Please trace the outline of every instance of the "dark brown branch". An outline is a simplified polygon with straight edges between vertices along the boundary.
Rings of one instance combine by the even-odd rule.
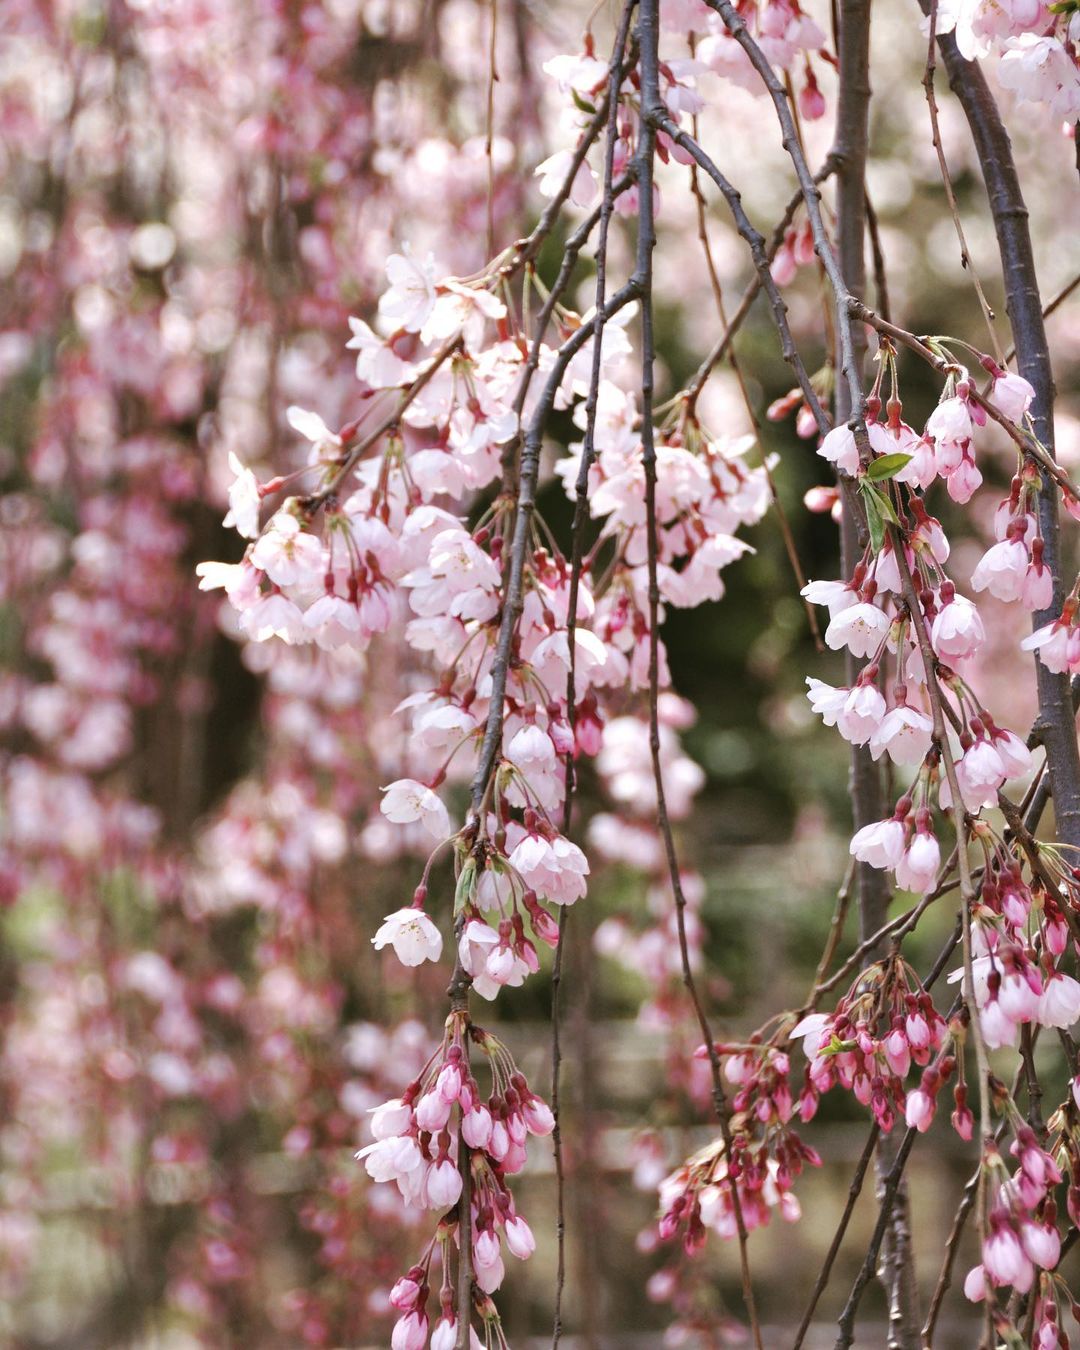
[[[875,1121],[870,1130],[864,1147],[850,1184],[845,1207],[811,1294],[810,1300],[798,1329],[792,1350],[800,1350],[821,1296],[827,1285],[834,1264],[863,1185],[870,1160],[874,1155],[881,1129]]]
[[[705,0],[706,4],[719,14],[728,30],[743,49],[762,80],[772,100],[781,129],[783,146],[792,161],[809,217],[816,251],[828,278],[835,299],[841,355],[840,367],[847,383],[851,405],[857,418],[862,419],[863,391],[848,311],[849,289],[836,255],[829,240],[820,208],[820,191],[805,157],[785,90],[763,50],[749,32],[746,23],[731,0]],[[852,148],[840,141],[834,151],[840,161]]]
[[[829,429],[830,423],[822,408],[796,346],[787,318],[787,306],[771,274],[764,238],[751,223],[742,204],[740,194],[693,137],[678,127],[668,114],[665,106],[661,103],[653,112],[651,119],[654,130],[661,130],[690,154],[698,165],[719,189],[733,217],[739,234],[749,246],[760,287],[765,290],[780,339],[782,355],[792,370],[822,434]]]
[[[737,306],[720,337],[700,365],[684,391],[688,404],[693,406],[713,369],[726,355],[762,288],[761,272],[756,271],[743,293]],[[777,224],[765,250],[766,262],[772,263],[797,212],[804,199],[800,188],[790,199],[780,220]],[[830,154],[814,177],[815,184],[821,184],[835,172],[837,160],[835,154]]]
[[[1017,353],[1017,369],[1031,384],[1035,392],[1030,414],[1036,437],[1052,459],[1054,448],[1053,413],[1054,384],[1026,208],[1009,140],[995,100],[979,66],[962,58],[951,33],[938,39],[950,82],[967,118],[985,182],[1001,258],[1007,308]],[[1058,836],[1064,842],[1080,847],[1080,756],[1067,674],[1053,674],[1036,656],[1035,665],[1039,700],[1039,733],[1047,755]],[[1032,616],[1036,628],[1060,615],[1064,593],[1057,495],[1053,483],[1044,483],[1039,493],[1039,521],[1044,543],[1044,561],[1054,576],[1054,591],[1049,608]]]
[[[567,690],[567,714],[572,734],[576,724],[576,618],[584,551],[584,539],[588,510],[589,471],[594,457],[596,419],[602,363],[603,316],[606,297],[608,234],[616,193],[613,181],[615,144],[617,136],[618,89],[623,75],[621,65],[636,0],[628,0],[623,11],[610,64],[607,102],[609,113],[606,127],[603,184],[596,257],[595,311],[598,315],[586,407],[586,423],[581,465],[577,480],[572,542],[571,571],[567,616],[569,667]],[[557,1350],[562,1334],[562,1306],[566,1274],[565,1230],[565,1182],[560,1107],[561,1040],[560,1035],[560,996],[565,944],[570,908],[563,905],[559,918],[559,935],[552,970],[552,1108],[554,1119],[552,1139],[556,1177],[556,1217],[557,1261],[552,1340],[553,1350]],[[565,798],[562,831],[567,836],[570,829],[574,780],[572,748],[566,763]]]
[[[650,746],[657,803],[657,821],[664,844],[675,905],[683,978],[697,1018],[710,1063],[714,1101],[729,1166],[728,1177],[733,1212],[737,1229],[744,1303],[757,1350],[763,1347],[747,1253],[747,1231],[733,1169],[733,1142],[719,1056],[698,992],[691,968],[685,921],[686,904],[671,825],[667,810],[660,753],[659,714],[659,640],[658,531],[656,497],[657,473],[653,415],[654,345],[652,302],[652,255],[655,244],[653,209],[653,177],[656,129],[669,120],[659,92],[659,0],[641,0],[640,25],[642,114],[638,156],[639,207],[636,270],[642,293],[642,453],[645,475],[648,565],[649,638],[649,712]]]

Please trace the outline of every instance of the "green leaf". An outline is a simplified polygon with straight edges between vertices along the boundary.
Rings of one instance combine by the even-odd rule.
[[[454,909],[455,917],[460,914],[466,904],[472,901],[475,888],[477,869],[475,859],[470,856],[464,861],[458,878],[455,892]]]
[[[587,101],[575,90],[571,89],[571,97],[577,109],[582,112],[593,115],[597,112],[596,108]]]
[[[859,488],[863,497],[872,551],[876,554],[881,551],[884,542],[885,520],[881,508],[882,496],[865,477],[859,480]]]
[[[867,468],[867,477],[876,482],[892,478],[911,461],[913,455],[901,452],[896,452],[876,458]]]

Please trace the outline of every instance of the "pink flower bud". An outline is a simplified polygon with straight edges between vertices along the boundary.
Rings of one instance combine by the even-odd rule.
[[[461,1132],[466,1144],[473,1149],[487,1149],[492,1136],[493,1123],[491,1115],[487,1107],[481,1104],[477,1104],[462,1117]]]
[[[515,1216],[506,1222],[504,1230],[507,1246],[511,1253],[520,1259],[527,1259],[535,1250],[535,1239],[527,1222],[519,1216]]]
[[[426,1093],[419,1099],[415,1109],[416,1123],[421,1130],[436,1133],[444,1128],[450,1118],[451,1104],[437,1089]]]
[[[537,1136],[545,1136],[551,1133],[554,1128],[554,1117],[548,1105],[540,1098],[534,1095],[524,1104],[524,1117],[529,1132]]]
[[[924,1133],[929,1127],[934,1117],[936,1105],[934,1099],[920,1088],[908,1093],[905,1109],[905,1121],[908,1127],[917,1129],[920,1133]]]
[[[398,1321],[393,1328],[391,1343],[391,1350],[423,1350],[427,1343],[428,1318],[422,1312],[412,1311]]]

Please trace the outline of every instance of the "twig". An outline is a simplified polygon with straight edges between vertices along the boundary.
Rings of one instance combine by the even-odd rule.
[[[762,464],[785,549],[802,601],[811,635],[818,653],[825,652],[825,647],[818,624],[816,609],[802,593],[807,583],[793,534],[762,444],[761,425],[751,399],[741,365],[732,347],[728,356],[729,363],[737,381],[744,406],[762,453]],[[725,333],[730,331],[726,316],[722,290],[712,254],[707,232],[705,202],[698,176],[697,163],[690,166],[691,190],[695,199],[698,231],[718,315]],[[695,140],[697,135],[696,115],[692,121]]]
[[[929,0],[929,32],[927,54],[923,83],[931,123],[932,139],[951,216],[960,247],[961,265],[970,274],[996,357],[1001,364],[1006,364],[994,324],[995,314],[988,301],[970,255],[960,217],[951,177],[940,136],[939,117],[934,85],[938,5],[938,0]]]
[[[1080,274],[1078,274],[1060,290],[1043,308],[1042,315],[1044,320],[1052,315],[1060,306],[1080,285]],[[1014,343],[1006,351],[1004,360],[1005,364],[1011,363],[1016,354],[1016,348]]]
[[[822,1294],[827,1286],[834,1262],[841,1246],[856,1203],[860,1195],[869,1163],[874,1155],[880,1132],[880,1127],[876,1121],[872,1125],[850,1184],[844,1210],[813,1288],[810,1299],[792,1346],[792,1350],[800,1350]]]
[[[399,423],[402,415],[444,363],[460,345],[461,335],[458,331],[433,353],[424,369],[417,377],[399,396],[393,409],[343,457],[324,486],[301,499],[304,509],[313,514],[327,500],[336,494],[340,485],[366,452],[385,434]]]
[[[1001,259],[1007,307],[1020,371],[1036,392],[1029,414],[1039,446],[1047,449],[1039,464],[1060,484],[1053,457],[1053,377],[1025,203],[1009,139],[998,108],[980,67],[961,56],[952,33],[938,40],[952,86],[967,117],[986,186]],[[1059,839],[1080,847],[1080,759],[1067,674],[1053,674],[1035,657],[1041,738],[1046,749]],[[1044,562],[1055,578],[1050,607],[1033,615],[1034,627],[1042,626],[1060,613],[1064,590],[1063,583],[1057,493],[1045,482],[1039,492],[1039,525],[1044,544]]]
[[[765,53],[750,33],[744,20],[731,0],[704,0],[708,6],[719,14],[731,35],[743,49],[762,80],[773,102],[782,133],[782,144],[792,161],[805,203],[815,244],[815,250],[822,263],[835,299],[841,355],[841,369],[848,384],[852,407],[857,419],[861,419],[863,410],[863,394],[861,378],[857,365],[848,307],[849,291],[826,231],[820,207],[821,194],[801,147],[785,91]],[[842,145],[836,152],[841,160],[850,148]]]
[[[576,725],[576,617],[583,559],[585,526],[588,513],[588,480],[595,447],[595,429],[602,361],[603,317],[606,298],[608,232],[615,199],[613,180],[615,143],[617,135],[618,89],[622,74],[621,65],[636,0],[627,0],[616,36],[609,71],[608,102],[609,115],[606,130],[603,187],[596,256],[595,311],[598,317],[592,356],[582,460],[577,479],[567,620],[569,664],[566,706],[572,736]],[[569,907],[563,905],[559,918],[559,935],[552,970],[552,1109],[555,1123],[552,1138],[556,1179],[556,1211],[557,1263],[552,1342],[553,1350],[557,1350],[562,1334],[562,1305],[566,1272],[565,1233],[565,1183],[560,1114],[560,992]],[[572,807],[573,749],[567,754],[563,834],[569,835]]]
[[[746,1226],[733,1169],[732,1137],[719,1057],[696,987],[690,962],[685,920],[686,904],[665,796],[660,751],[659,718],[659,636],[658,535],[656,497],[657,476],[653,416],[654,343],[652,305],[652,253],[655,243],[653,211],[653,176],[656,128],[668,118],[659,93],[659,0],[641,0],[640,21],[642,119],[639,135],[639,212],[635,275],[640,281],[642,297],[642,445],[646,495],[649,626],[649,706],[650,746],[657,801],[657,820],[663,839],[675,904],[683,976],[709,1056],[715,1108],[718,1115],[728,1163],[728,1179],[737,1230],[744,1302],[757,1350],[762,1350],[762,1340],[748,1260]]]
[[[724,357],[747,316],[762,287],[761,272],[756,272],[744,291],[737,306],[720,337],[701,363],[683,392],[688,405],[692,410],[711,372]],[[765,250],[766,259],[771,264],[799,207],[805,201],[800,187],[791,197],[780,220],[776,226]],[[830,153],[814,177],[815,184],[823,183],[835,172],[837,161],[835,154]]]

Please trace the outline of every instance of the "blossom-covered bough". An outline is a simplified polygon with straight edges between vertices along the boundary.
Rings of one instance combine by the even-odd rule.
[[[901,1176],[915,1135],[929,1128],[942,1089],[953,1080],[953,1127],[967,1140],[975,1130],[966,1081],[973,1072],[982,1157],[976,1191],[984,1254],[964,1290],[986,1300],[988,1336],[1028,1321],[1043,1344],[1057,1326],[1056,1154],[1068,1148],[1077,1108],[1068,1098],[1040,1139],[990,1068],[987,1052],[1020,1043],[1029,1100],[1038,1103],[1031,1048],[1040,1027],[1066,1032],[1080,1014],[1080,986],[1067,971],[1075,927],[1072,800],[1080,786],[1069,688],[1077,593],[1063,601],[1056,503],[1080,513],[1076,489],[1053,460],[1041,316],[1017,289],[1007,292],[1021,372],[1015,375],[962,340],[909,334],[862,303],[868,8],[841,7],[837,236],[834,243],[780,70],[825,38],[794,6],[744,13],[725,0],[698,6],[625,5],[608,62],[587,50],[549,64],[580,118],[576,144],[541,165],[542,189],[558,204],[601,202],[572,235],[558,279],[535,320],[510,292],[556,215],[471,279],[438,278],[432,262],[402,253],[389,258],[378,333],[353,320],[358,375],[377,405],[335,435],[314,414],[294,412],[292,423],[310,439],[314,489],[281,503],[242,563],[227,573],[203,566],[204,585],[224,585],[248,635],[323,646],[362,645],[390,625],[390,589],[409,594],[408,642],[434,673],[404,704],[418,775],[385,788],[383,814],[403,826],[418,823],[454,853],[454,903],[428,891],[429,863],[410,907],[390,915],[373,940],[410,965],[441,956],[445,933],[455,953],[444,1047],[401,1097],[377,1110],[366,1169],[443,1217],[421,1261],[394,1287],[395,1347],[426,1344],[432,1260],[438,1250],[442,1294],[432,1345],[502,1344],[492,1295],[502,1279],[500,1235],[516,1257],[534,1246],[505,1180],[524,1162],[526,1137],[552,1125],[501,1044],[473,1020],[469,992],[489,1000],[539,968],[535,940],[558,946],[567,907],[585,895],[589,862],[569,836],[573,762],[604,745],[602,705],[628,688],[645,696],[659,834],[667,861],[681,963],[711,1064],[720,1138],[662,1183],[660,1234],[696,1251],[710,1227],[740,1243],[746,1310],[760,1345],[746,1237],[776,1207],[797,1218],[793,1181],[813,1154],[791,1125],[814,1116],[821,1093],[840,1085],[872,1112],[874,1144],[906,1121],[904,1145],[883,1152],[881,1220],[842,1319],[840,1344],[850,1344],[859,1294],[885,1242],[892,1342],[908,1345],[916,1329]],[[837,980],[820,979],[802,1016],[782,1016],[745,1046],[714,1042],[694,981],[684,890],[665,798],[660,696],[668,681],[660,605],[694,605],[722,594],[719,572],[747,549],[732,531],[761,517],[769,499],[765,468],[751,469],[697,420],[697,382],[655,421],[653,287],[658,153],[695,167],[718,187],[750,254],[843,501],[846,576],[804,586],[806,601],[829,608],[825,644],[849,654],[846,688],[809,678],[811,705],[852,744],[863,967],[831,1014],[814,1010]],[[1042,710],[1031,743],[1043,743],[1060,843],[1035,840],[1045,795],[1036,784],[1019,804],[1005,790],[1034,771],[1031,744],[997,723],[976,692],[984,623],[948,574],[949,541],[930,508],[938,480],[961,506],[981,485],[977,440],[990,419],[1015,441],[1016,473],[971,586],[1035,612]],[[799,200],[770,252],[743,210],[738,193],[683,121],[702,107],[694,76],[707,66],[763,81],[799,182]],[[795,345],[778,282],[791,219],[800,203],[835,306],[838,382],[834,426]],[[932,900],[959,885],[959,930],[925,984],[900,952],[928,901],[885,925],[883,875]],[[555,408],[569,408],[585,439],[556,469],[577,500],[572,547],[565,557],[535,510],[544,435]],[[978,6],[935,15],[953,81],[968,85],[977,145],[999,125],[977,71],[959,64],[984,22]],[[904,420],[900,356],[913,350],[944,379],[941,400],[920,431]],[[635,266],[621,287],[608,291],[609,233],[613,212],[636,216]],[[580,252],[596,230],[596,304],[579,317],[562,300]],[[1008,200],[993,203],[1007,265],[1023,271],[1031,251]],[[957,942],[963,950],[958,999],[943,1018],[930,991]],[[1017,13],[1003,69],[1022,91],[1033,46]],[[626,316],[640,309],[640,404],[615,369],[630,350]],[[466,823],[454,834],[439,788],[469,780]],[[1012,1180],[995,1146],[995,1107],[1022,1167]],[[692,60],[661,54],[661,9],[668,29],[691,39]],[[880,764],[889,760],[901,792],[882,817]],[[875,377],[863,387],[864,324],[878,334]],[[266,494],[238,475],[232,518]],[[802,116],[824,111],[808,60]],[[476,1048],[492,1062],[489,1096],[471,1074]],[[801,1091],[789,1081],[796,1046],[808,1063]],[[458,504],[491,488],[474,522]],[[602,528],[585,550],[586,509]],[[951,825],[957,839],[943,867],[941,839]],[[1028,1303],[1003,1303],[995,1292],[1009,1286]],[[983,814],[1001,804],[1004,830]]]
[[[794,0],[625,0],[605,29],[591,12],[582,48],[544,63],[564,116],[534,173],[547,204],[533,228],[465,276],[381,226],[383,289],[367,320],[346,315],[332,280],[351,255],[341,198],[353,147],[338,143],[332,79],[310,123],[312,182],[289,185],[287,116],[248,126],[236,152],[258,143],[268,181],[303,198],[310,296],[283,297],[274,265],[240,283],[234,302],[257,315],[258,342],[231,341],[218,306],[191,324],[162,300],[160,372],[139,395],[168,402],[177,424],[219,398],[217,435],[238,562],[199,561],[199,588],[226,596],[224,617],[270,690],[269,723],[283,754],[221,807],[187,871],[134,803],[86,784],[123,754],[152,662],[185,646],[175,611],[189,536],[169,529],[159,502],[203,496],[194,456],[128,439],[126,508],[92,475],[71,574],[32,636],[56,683],[11,691],[11,721],[57,757],[19,755],[9,764],[11,875],[64,888],[91,907],[97,849],[125,860],[177,920],[208,933],[222,913],[259,912],[250,1005],[222,938],[193,975],[179,949],[126,951],[115,930],[86,927],[123,994],[72,1019],[74,1035],[101,1049],[101,1072],[130,1088],[130,1149],[199,1166],[219,1118],[239,1130],[244,1090],[294,1112],[281,1146],[294,1159],[355,1145],[356,1117],[367,1121],[357,1159],[375,1187],[356,1196],[357,1163],[333,1170],[303,1215],[356,1335],[360,1313],[391,1314],[393,1350],[506,1346],[499,1300],[507,1259],[528,1260],[537,1244],[514,1180],[543,1136],[554,1138],[558,1245],[552,1344],[562,1337],[566,1263],[559,1001],[570,908],[586,903],[594,862],[632,863],[650,882],[654,903],[642,926],[607,920],[594,946],[647,977],[651,1010],[688,1082],[706,1065],[713,1138],[670,1170],[643,1136],[639,1174],[658,1191],[658,1220],[641,1242],[673,1253],[656,1288],[676,1306],[675,1330],[715,1345],[722,1329],[694,1310],[695,1259],[711,1232],[737,1245],[744,1316],[761,1350],[751,1235],[772,1219],[799,1220],[798,1176],[821,1159],[802,1134],[829,1091],[850,1093],[870,1125],[842,1216],[794,1337],[803,1344],[873,1161],[879,1216],[839,1320],[837,1345],[851,1346],[863,1290],[877,1274],[886,1288],[889,1346],[931,1345],[967,1219],[973,1211],[980,1253],[962,1293],[983,1308],[983,1344],[1065,1345],[1073,1299],[1058,1265],[1080,1226],[1080,1068],[1070,1030],[1080,1017],[1080,776],[1071,675],[1080,674],[1080,579],[1072,586],[1060,520],[1080,519],[1078,488],[1054,456],[1052,375],[1025,208],[1002,118],[978,61],[989,58],[1028,116],[1080,119],[1075,8],[966,0],[928,5],[928,92],[942,167],[932,76],[936,44],[970,127],[997,234],[1016,364],[959,336],[908,332],[888,311],[884,254],[867,198],[870,0],[841,0],[832,36]],[[845,654],[842,684],[807,675],[809,706],[851,746],[852,870],[811,990],[754,1031],[717,1036],[709,1003],[700,880],[680,860],[675,830],[702,781],[677,740],[694,713],[673,691],[662,631],[666,612],[722,599],[726,570],[751,550],[738,531],[766,520],[784,467],[704,415],[702,395],[762,292],[795,388],[768,411],[816,441],[824,481],[807,502],[835,513],[841,533],[841,576],[805,580],[784,518],[777,521],[822,648]],[[391,969],[446,968],[441,1026],[354,1027],[342,1062],[305,1052],[355,994],[334,959],[358,960],[341,821],[366,809],[365,856],[414,868],[404,895],[392,870],[382,923],[365,932],[393,989],[417,988]],[[753,135],[778,135],[798,188],[768,239],[757,229],[705,128],[710,76],[761,96]],[[942,1104],[974,1164],[925,1314],[916,1289],[905,1168]],[[171,1297],[211,1327],[245,1278],[258,1222],[229,1169],[214,1174],[192,1261]],[[721,334],[695,313],[702,363],[685,388],[657,403],[659,268],[671,247],[713,293]],[[993,620],[982,596],[1031,612],[1038,712],[1031,730],[1001,725],[983,688]],[[488,1010],[540,972],[544,947],[554,951],[551,1105],[520,1069],[511,1031],[487,1028]],[[1008,439],[1012,480],[990,519],[993,540],[965,584],[952,566],[947,514],[978,500],[992,435]],[[100,345],[90,369],[65,371],[53,417],[77,419],[106,362],[114,311],[88,280],[73,317]],[[706,228],[713,187],[748,253],[754,276],[727,318]],[[473,214],[496,242],[517,229],[491,134],[492,60]],[[286,306],[310,299],[355,355],[355,378],[322,346],[289,353],[305,378],[286,384]],[[282,1323],[309,1344],[331,1344],[330,1302],[294,1290]],[[929,911],[954,906],[956,927],[928,971],[903,946]],[[124,531],[137,531],[150,582],[110,610]],[[810,335],[790,317],[785,291],[816,256],[822,295]],[[837,67],[836,140],[815,170],[805,132],[827,114],[825,68]],[[575,838],[578,780],[590,762],[612,805]],[[94,815],[57,844],[38,823],[57,792]],[[150,1022],[146,1071],[120,1040],[131,996]],[[537,504],[546,470],[574,505],[563,535]],[[335,60],[330,14],[307,20],[308,64]],[[257,473],[243,448],[263,401],[276,427]],[[915,361],[937,382],[937,404],[923,417],[908,390]],[[391,1214],[402,1269],[362,1245]],[[153,274],[169,240],[134,230],[130,246]],[[691,201],[703,257],[672,227],[680,193]],[[194,331],[223,369],[175,368]],[[409,148],[384,131],[373,176],[399,168]],[[858,904],[859,942],[836,966],[850,889]],[[309,98],[302,60],[280,92],[299,117]],[[206,1104],[196,1124],[156,1125],[189,1096]],[[73,942],[56,959],[75,989],[86,952]],[[264,397],[236,412],[258,359],[265,360]],[[302,452],[274,463],[281,413]],[[95,683],[79,683],[79,653],[103,651]],[[242,1075],[226,1049],[238,1037],[252,1048]],[[868,230],[876,266],[872,308],[864,260]],[[1055,1038],[1059,1053],[1049,1074],[1035,1048]],[[890,919],[893,886],[917,899]],[[560,256],[554,280],[538,263],[545,249]]]

